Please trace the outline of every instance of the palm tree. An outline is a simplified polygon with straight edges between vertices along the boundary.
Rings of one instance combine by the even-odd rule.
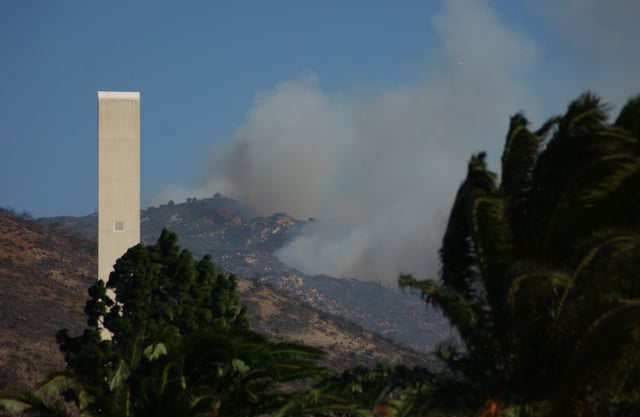
[[[539,131],[531,132],[523,115],[512,116],[502,159],[501,181],[487,167],[483,153],[471,157],[467,175],[455,198],[440,253],[442,267],[440,280],[418,281],[409,275],[401,276],[399,285],[420,290],[428,303],[442,310],[457,330],[464,348],[462,352],[442,347],[449,364],[474,388],[470,409],[521,414],[602,415],[623,415],[640,401],[640,181],[640,96],[630,99],[614,123],[607,123],[607,106],[589,92],[572,102],[563,116],[550,119]]]
[[[326,371],[314,362],[324,355],[317,349],[293,343],[274,343],[255,333],[248,331],[237,331],[226,334],[219,334],[207,332],[197,332],[179,339],[171,345],[171,341],[160,341],[144,349],[146,369],[139,370],[138,375],[131,374],[128,384],[131,388],[131,416],[188,416],[211,415],[238,416],[261,415],[280,408],[291,394],[287,394],[281,388],[283,384],[317,378]]]
[[[325,354],[317,349],[293,343],[274,343],[253,332],[241,330],[223,334],[201,331],[182,337],[176,327],[166,326],[158,331],[149,345],[143,346],[139,337],[134,344],[131,357],[121,360],[106,382],[110,393],[102,399],[111,405],[107,408],[97,408],[98,412],[106,416],[160,417],[165,416],[241,416],[262,415],[280,410],[303,388],[329,372],[314,362]],[[95,403],[88,390],[69,373],[53,374],[34,391],[9,391],[0,393],[0,410],[54,417],[67,417],[73,415],[63,403],[62,397],[66,395],[78,400],[80,415],[89,417],[99,404]]]
[[[6,390],[0,392],[0,410],[4,410],[15,413],[26,413],[24,414],[46,417],[70,417],[76,415],[72,410],[69,404],[65,404],[62,397],[64,394],[72,392],[79,397],[80,415],[84,417],[90,416],[86,409],[86,405],[91,399],[89,393],[74,379],[72,375],[66,372],[52,372],[33,391],[29,390],[12,389]]]

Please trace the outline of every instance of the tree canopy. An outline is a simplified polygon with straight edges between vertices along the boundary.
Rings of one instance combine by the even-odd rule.
[[[186,336],[198,331],[209,331],[219,333],[249,328],[244,309],[240,309],[235,277],[217,272],[209,256],[196,260],[188,250],[179,248],[175,233],[164,230],[155,245],[147,246],[140,244],[131,248],[116,262],[107,282],[99,280],[88,290],[89,296],[85,309],[88,326],[81,336],[70,337],[64,329],[58,333],[57,338],[69,370],[80,384],[87,388],[92,399],[91,406],[93,412],[99,414],[113,405],[110,383],[123,363],[137,364],[141,357],[141,350],[151,344],[158,335],[168,327],[175,328],[176,336]]]
[[[471,157],[467,174],[455,198],[440,251],[441,279],[419,281],[411,276],[401,276],[400,285],[420,290],[429,304],[441,309],[458,331],[463,349],[456,348],[453,342],[439,350],[472,387],[473,407],[514,412],[523,415],[629,415],[631,408],[640,413],[640,188],[640,95],[630,100],[613,123],[608,122],[607,108],[596,95],[587,92],[571,103],[564,115],[552,118],[536,131],[531,131],[523,114],[512,116],[505,143],[500,177],[487,168],[484,152]]]
[[[324,375],[327,371],[314,362],[324,354],[319,350],[294,343],[274,343],[250,330],[245,310],[241,307],[234,276],[217,272],[209,256],[196,260],[188,250],[179,248],[176,234],[164,230],[156,244],[148,246],[140,244],[131,248],[117,261],[107,282],[98,281],[90,288],[85,310],[88,326],[80,336],[70,336],[65,329],[58,333],[57,338],[67,364],[67,370],[54,373],[44,380],[34,392],[7,392],[0,396],[0,408],[46,415],[67,415],[55,394],[62,394],[66,400],[75,402],[81,414],[88,416],[164,416],[213,415],[238,416],[255,415],[281,408],[288,400],[288,395],[280,389],[280,384]]]

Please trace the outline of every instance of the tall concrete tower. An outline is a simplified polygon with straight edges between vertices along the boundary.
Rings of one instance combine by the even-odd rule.
[[[128,248],[140,243],[140,92],[107,92],[99,91],[98,96],[98,278],[106,282],[116,260],[124,254]]]

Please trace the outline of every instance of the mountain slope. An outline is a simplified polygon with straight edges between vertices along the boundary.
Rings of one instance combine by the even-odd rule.
[[[79,333],[84,326],[83,310],[88,287],[93,281],[97,253],[95,243],[69,233],[57,232],[6,212],[0,212],[0,388],[7,385],[32,386],[39,378],[40,371],[63,368],[64,361],[55,341],[55,333],[62,328],[67,328],[73,333]]]
[[[378,363],[430,366],[436,366],[427,356],[397,345],[389,339],[384,338],[340,317],[329,314],[263,285],[244,279],[240,279],[238,288],[241,295],[242,303],[247,306],[252,328],[276,340],[301,342],[324,350],[328,355],[324,364],[335,369],[344,370],[359,365],[372,366]]]
[[[48,370],[64,368],[64,361],[55,341],[55,333],[62,328],[68,328],[71,334],[78,334],[84,326],[84,306],[87,288],[92,284],[97,266],[96,243],[46,225],[17,217],[5,211],[0,211],[0,389],[10,386],[32,387]],[[243,279],[239,279],[239,290],[243,304],[247,305],[252,327],[264,334],[279,340],[296,340],[324,349],[329,353],[325,363],[336,369],[345,369],[359,364],[372,365],[378,362],[427,365],[428,359],[408,349],[402,348],[347,321],[319,311],[268,287]]]
[[[182,246],[188,248],[197,256],[211,254],[215,262],[221,269],[275,288],[318,309],[354,322],[366,329],[392,339],[396,342],[423,352],[429,351],[440,341],[450,336],[450,329],[447,321],[441,316],[425,308],[424,302],[416,295],[403,293],[399,288],[378,283],[348,279],[339,279],[327,276],[310,276],[286,265],[277,258],[277,251],[298,234],[304,231],[305,226],[314,220],[301,221],[281,212],[267,217],[257,216],[247,204],[218,195],[213,198],[197,200],[193,198],[182,204],[169,203],[141,211],[142,241],[148,243],[154,243],[163,228],[167,228],[177,233]],[[89,238],[95,239],[97,224],[97,215],[81,217],[43,218],[38,221],[49,225],[53,223],[66,230],[77,232]]]

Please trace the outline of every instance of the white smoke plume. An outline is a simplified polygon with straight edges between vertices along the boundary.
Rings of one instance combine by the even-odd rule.
[[[312,72],[281,83],[271,90],[259,94],[246,120],[223,149],[216,149],[215,160],[200,189],[189,194],[210,195],[216,191],[248,201],[265,214],[286,211],[299,218],[313,217],[319,219],[305,233],[280,251],[279,256],[283,261],[307,273],[372,279],[395,284],[399,272],[410,272],[419,277],[435,276],[439,268],[437,254],[453,197],[466,172],[467,161],[473,152],[488,150],[492,167],[497,168],[509,116],[523,108],[534,125],[556,112],[585,87],[573,83],[575,73],[554,74],[559,86],[563,80],[572,87],[548,97],[549,88],[536,91],[529,76],[542,65],[543,48],[523,34],[507,25],[489,3],[477,0],[446,0],[431,23],[438,37],[438,46],[429,56],[420,81],[358,95],[323,92],[319,78]],[[571,28],[564,28],[567,43],[592,23],[585,16]],[[543,14],[560,31],[562,18],[548,13],[553,6],[549,3]],[[555,10],[570,13],[573,1],[558,2]],[[537,96],[552,108],[542,115]]]
[[[311,73],[283,83],[259,95],[244,125],[238,129],[227,148],[218,152],[219,161],[210,177],[217,180],[207,188],[220,190],[225,194],[245,198],[265,214],[283,210],[302,218],[313,216],[319,220],[305,234],[280,251],[279,256],[283,261],[306,272],[395,282],[399,272],[412,272],[420,276],[437,273],[437,251],[453,196],[465,173],[467,160],[472,152],[489,149],[496,154],[502,143],[510,114],[531,103],[520,81],[536,61],[536,45],[506,29],[491,9],[478,2],[449,1],[433,22],[441,41],[441,47],[429,62],[420,82],[356,97],[324,92],[317,77]]]

